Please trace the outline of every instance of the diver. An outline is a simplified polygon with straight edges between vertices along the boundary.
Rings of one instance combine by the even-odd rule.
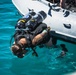
[[[32,55],[34,55],[38,57],[38,54],[35,49],[37,45],[38,46],[44,45],[45,47],[46,43],[48,47],[49,45],[51,47],[56,45],[57,41],[57,39],[51,36],[50,35],[50,27],[46,27],[48,26],[44,23],[43,22],[43,21],[47,16],[45,12],[43,11],[41,11],[36,14],[26,22],[25,23],[26,19],[27,18],[23,19],[23,18],[19,20],[16,26],[15,27],[16,32],[15,33],[13,37],[14,37],[14,42],[12,46],[11,47],[12,53],[18,57],[19,58],[23,58],[28,52],[27,48],[31,48],[33,51]],[[50,44],[47,44],[48,43]]]
[[[35,54],[36,56],[38,56],[37,52],[34,50],[35,47],[41,44],[45,44],[49,39],[47,37],[50,37],[48,36],[49,28],[43,31],[42,33],[38,34],[36,36],[31,34],[27,34],[27,35],[25,34],[23,37],[22,35],[17,38],[16,38],[17,40],[14,43],[11,48],[14,55],[18,56],[19,58],[22,58],[27,53],[27,50],[25,48],[32,48],[32,50],[34,51],[33,54]],[[30,36],[28,37],[28,36]],[[35,37],[33,38],[33,37]],[[45,39],[46,38],[46,39]]]
[[[40,11],[40,12],[36,14],[31,18],[30,19],[30,20],[26,22],[25,23],[26,19],[23,19],[23,18],[19,20],[15,28],[16,30],[16,31],[14,35],[14,39],[15,41],[12,46],[11,49],[14,55],[15,55],[20,58],[23,58],[24,56],[28,51],[27,52],[26,48],[30,48],[34,51],[33,52],[32,54],[36,56],[38,56],[37,52],[35,51],[35,47],[46,43],[50,40],[50,32],[49,34],[50,30],[50,27],[46,27],[48,26],[44,23],[41,22],[47,17],[47,16],[45,12],[44,11]],[[51,47],[53,45],[51,42]]]

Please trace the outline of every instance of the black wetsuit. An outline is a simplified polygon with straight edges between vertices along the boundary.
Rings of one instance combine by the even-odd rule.
[[[35,29],[35,30],[27,32],[27,33],[24,31],[16,31],[16,35],[14,37],[16,43],[23,37],[27,39],[27,43],[29,43],[25,46],[28,47],[32,47],[33,45],[32,44],[32,40],[36,35],[40,34],[43,30],[47,28],[47,25],[44,23],[40,23]],[[49,33],[47,34],[46,34],[42,40],[43,41],[40,41],[37,45],[43,44],[49,41],[50,37]]]

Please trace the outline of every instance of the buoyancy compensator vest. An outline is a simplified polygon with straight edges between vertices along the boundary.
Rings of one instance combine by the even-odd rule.
[[[42,24],[42,22],[47,16],[45,12],[43,11],[38,12],[36,15],[32,16],[34,17],[32,18],[26,23],[26,27],[28,27],[30,31],[33,31],[36,27],[40,25],[41,22]]]
[[[24,34],[20,33],[22,34],[16,34],[14,37],[16,43],[18,43],[21,38],[26,38],[27,42],[28,43],[24,46],[26,47],[31,47],[32,45],[32,40],[34,37],[34,35],[30,33],[31,34],[27,33],[24,32]]]

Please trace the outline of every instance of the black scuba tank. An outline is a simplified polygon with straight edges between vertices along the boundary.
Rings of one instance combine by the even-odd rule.
[[[18,21],[15,27],[16,28],[20,28],[18,29],[24,28],[22,29],[26,28],[26,24],[24,24],[32,18],[32,15],[33,17],[36,13],[34,11],[30,11],[27,15],[25,15],[20,19]]]
[[[42,22],[47,16],[47,14],[43,11],[38,12],[35,16],[34,14],[33,18],[30,19],[26,24],[26,25],[30,30],[34,30],[41,22],[42,24]]]

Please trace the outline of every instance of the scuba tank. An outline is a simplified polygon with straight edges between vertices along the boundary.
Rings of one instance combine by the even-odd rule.
[[[47,14],[43,11],[38,12],[36,15],[32,16],[34,17],[32,18],[26,23],[26,27],[30,28],[28,29],[32,31],[33,30],[41,23],[42,23],[42,22],[47,16]]]
[[[33,15],[34,16],[36,13],[32,10],[30,11],[29,12],[27,15],[25,15],[20,19],[18,21],[15,27],[16,28],[20,28],[18,29],[24,28],[22,29],[26,28],[26,27],[25,23],[31,19]]]

